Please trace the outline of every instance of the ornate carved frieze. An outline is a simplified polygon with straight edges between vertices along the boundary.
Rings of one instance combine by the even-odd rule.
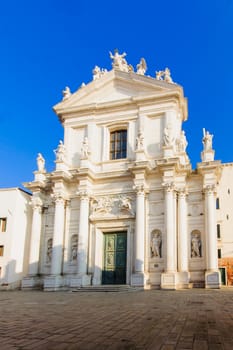
[[[107,217],[128,216],[134,216],[135,214],[134,210],[132,206],[132,199],[130,196],[124,195],[117,195],[113,196],[109,196],[93,197],[91,200],[91,218],[103,216]]]

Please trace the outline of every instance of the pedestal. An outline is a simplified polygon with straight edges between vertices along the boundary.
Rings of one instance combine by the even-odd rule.
[[[56,291],[60,289],[64,286],[64,281],[62,276],[46,276],[44,280],[44,291]]]
[[[77,287],[90,286],[91,284],[91,275],[84,275],[80,276],[78,275],[76,276],[71,278],[70,283],[70,287],[75,288],[73,287]]]
[[[174,150],[173,146],[163,146],[163,157],[166,158],[170,158],[174,157]]]
[[[21,289],[27,290],[36,289],[42,289],[43,285],[43,283],[42,279],[38,276],[27,276],[29,277],[24,277],[21,284]]]
[[[211,149],[210,150],[206,150],[201,153],[201,157],[203,163],[204,162],[214,161],[214,157],[215,151]]]
[[[177,287],[180,289],[187,289],[189,288],[190,274],[189,272],[185,271],[181,272],[178,272],[177,275]]]
[[[145,274],[143,273],[134,273],[136,274],[132,274],[131,279],[131,286],[140,287],[141,287],[145,288],[147,279]]]
[[[175,290],[177,286],[177,273],[175,272],[165,272],[167,273],[162,273],[161,278],[161,289],[164,289]]]
[[[206,271],[205,274],[205,288],[208,289],[219,289],[221,285],[221,282],[220,275],[219,271]]]

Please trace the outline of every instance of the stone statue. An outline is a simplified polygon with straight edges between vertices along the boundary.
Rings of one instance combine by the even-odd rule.
[[[37,161],[38,172],[43,173],[45,172],[45,160],[40,152],[39,154],[38,152]]]
[[[201,241],[200,237],[198,233],[196,233],[192,235],[191,244],[191,255],[192,259],[194,257],[201,257]]]
[[[71,92],[69,87],[67,85],[63,91],[62,90],[63,96],[63,100],[64,100],[68,99],[71,95]]]
[[[71,241],[71,261],[76,261],[77,259],[77,251],[78,243],[78,239],[77,235],[73,235]]]
[[[188,144],[184,130],[181,130],[180,137],[178,140],[178,151],[181,152],[185,152],[186,150],[186,148]]]
[[[163,71],[156,71],[156,80],[164,80],[166,82],[170,83],[174,83],[171,77],[170,69],[169,68],[165,68],[165,70]]]
[[[89,154],[90,154],[88,142],[88,138],[86,137],[84,137],[84,140],[82,144],[81,153],[82,159],[84,159],[88,158]]]
[[[139,130],[138,135],[136,139],[136,150],[142,150],[144,147],[144,138],[143,134],[141,130]]]
[[[157,257],[161,258],[161,248],[162,242],[161,233],[158,231],[157,231],[153,233],[151,241],[151,257]]]
[[[56,161],[63,162],[65,159],[65,147],[61,139],[59,142],[58,148],[54,151],[54,152],[56,156]]]
[[[164,81],[168,82],[169,83],[173,83],[173,81],[171,77],[170,69],[169,68],[165,68],[164,75]]]
[[[172,127],[170,123],[168,123],[166,127],[164,129],[164,145],[167,146],[172,146],[174,142],[174,139]]]
[[[164,80],[162,79],[163,75],[163,71],[156,71],[156,80]]]
[[[123,54],[119,54],[118,49],[115,49],[114,52],[114,56],[110,51],[110,58],[113,60],[112,65],[114,69],[118,69],[122,71],[128,72],[129,70],[129,68],[127,62],[124,57],[126,56],[126,55],[125,51]]]
[[[107,70],[105,69],[100,69],[100,67],[96,66],[95,66],[92,72],[93,74],[93,80],[95,80],[100,79],[103,75],[107,73]]]
[[[202,140],[204,148],[204,151],[212,150],[212,141],[213,135],[211,135],[207,130],[206,132],[205,128],[203,128],[203,138]]]
[[[52,259],[52,248],[53,242],[52,238],[48,240],[47,243],[47,252],[46,259],[46,263],[50,263]]]
[[[147,69],[147,65],[146,62],[144,58],[141,58],[140,62],[141,63],[137,64],[137,74],[144,75]]]

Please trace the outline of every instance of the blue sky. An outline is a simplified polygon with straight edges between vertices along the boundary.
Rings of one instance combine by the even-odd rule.
[[[233,30],[233,0],[165,0],[161,1],[155,0],[115,2],[107,0],[90,1],[86,0],[34,0],[10,0],[0,3],[0,102],[1,106],[0,115],[1,126],[0,143],[1,170],[0,175],[0,187],[22,187],[21,183],[33,180],[33,173],[36,169],[36,158],[39,151],[46,160],[46,169],[51,172],[54,168],[54,151],[63,135],[63,130],[52,108],[62,97],[62,91],[67,84],[74,93],[83,82],[87,83],[92,80],[92,70],[95,65],[111,70],[109,52],[117,48],[122,52],[127,52],[127,61],[135,67],[142,56],[146,59],[148,67],[147,74],[154,76],[156,70],[161,70],[168,66],[171,70],[173,80],[183,86],[188,102],[189,117],[183,126],[188,140],[187,150],[194,169],[199,161],[202,148],[202,127],[214,134],[213,145],[216,152],[215,158],[227,162],[233,161]]]

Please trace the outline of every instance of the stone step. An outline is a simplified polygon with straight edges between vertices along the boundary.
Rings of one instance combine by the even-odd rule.
[[[90,285],[92,286],[86,286],[75,288],[72,289],[72,292],[133,292],[143,290],[140,288],[134,287],[127,285],[100,285],[96,286]]]
[[[205,288],[205,281],[192,281],[189,283],[189,287],[192,288]]]

